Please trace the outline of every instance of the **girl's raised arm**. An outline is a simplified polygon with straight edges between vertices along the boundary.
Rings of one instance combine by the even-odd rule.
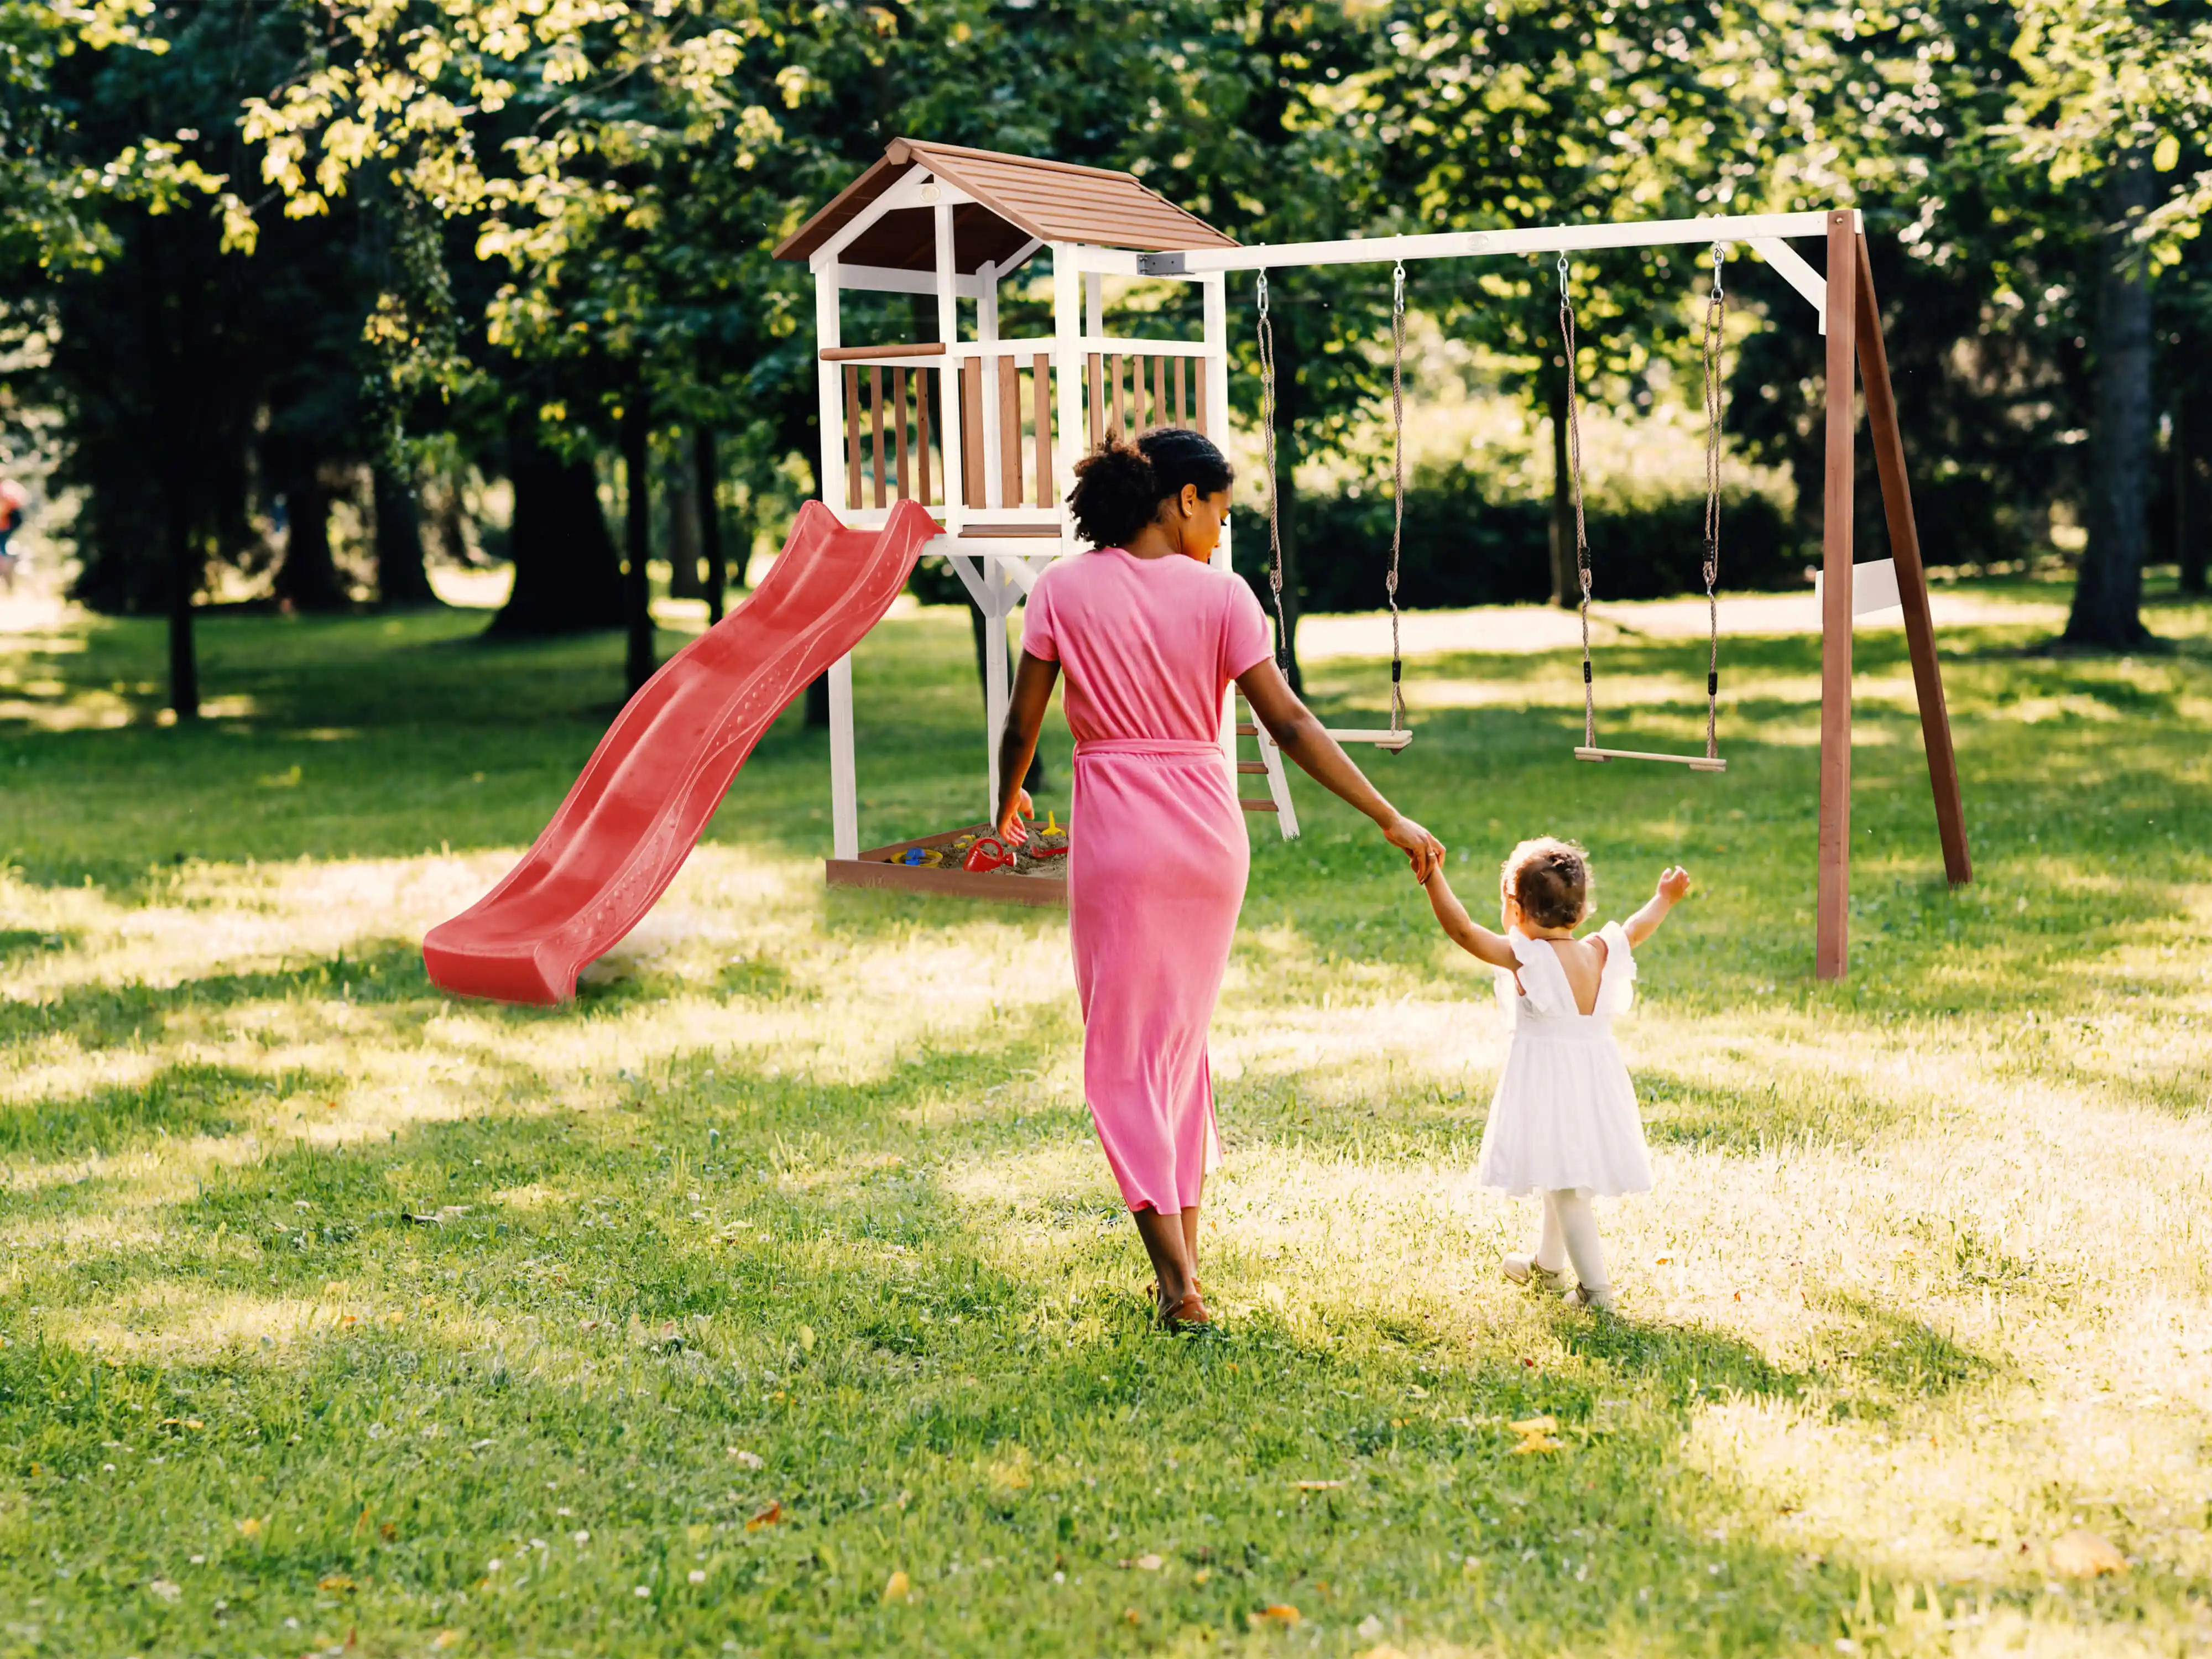
[[[1632,947],[1640,947],[1655,932],[1675,903],[1690,891],[1692,881],[1686,870],[1680,866],[1669,866],[1659,878],[1653,896],[1626,921],[1624,929]]]
[[[1448,935],[1464,950],[1490,965],[1510,969],[1517,968],[1517,960],[1507,938],[1474,921],[1451,889],[1440,862],[1428,875],[1425,886],[1437,918]]]

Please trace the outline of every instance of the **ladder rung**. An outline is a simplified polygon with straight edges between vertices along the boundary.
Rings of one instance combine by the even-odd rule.
[[[1644,751],[1631,751],[1577,746],[1574,751],[1574,757],[1582,761],[1601,763],[1618,759],[1684,764],[1690,770],[1717,773],[1726,771],[1725,759],[1710,758],[1702,755],[1667,754]]]
[[[1275,813],[1280,810],[1272,799],[1240,798],[1240,805],[1245,811]]]
[[[1241,737],[1254,737],[1259,735],[1259,728],[1256,724],[1239,722],[1235,727],[1236,734]]]
[[[1269,769],[1265,762],[1240,762],[1237,763],[1237,770],[1241,774],[1252,774],[1256,775],[1266,774]]]

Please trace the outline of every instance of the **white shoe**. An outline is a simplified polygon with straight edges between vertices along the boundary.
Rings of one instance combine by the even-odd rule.
[[[1566,1273],[1542,1268],[1530,1253],[1506,1253],[1501,1259],[1502,1270],[1508,1279],[1517,1285],[1528,1285],[1534,1279],[1540,1288],[1559,1291],[1568,1284]]]
[[[1565,1292],[1565,1299],[1571,1308],[1594,1308],[1607,1313],[1617,1311],[1617,1294],[1611,1285],[1595,1291],[1586,1285],[1578,1284]]]

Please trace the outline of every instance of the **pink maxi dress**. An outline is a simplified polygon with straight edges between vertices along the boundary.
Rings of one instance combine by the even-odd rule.
[[[1223,697],[1229,682],[1271,654],[1266,617],[1247,585],[1233,574],[1178,556],[1142,561],[1119,549],[1103,549],[1052,565],[1039,579],[1025,605],[1023,651],[1062,666],[1065,709],[1075,742],[1068,877],[1072,948],[1085,1028],[1085,1091],[1103,1149],[1128,1207],[1173,1214],[1198,1201],[1205,1176],[1219,1160],[1206,1040],[1249,870],[1246,830],[1218,741]]]

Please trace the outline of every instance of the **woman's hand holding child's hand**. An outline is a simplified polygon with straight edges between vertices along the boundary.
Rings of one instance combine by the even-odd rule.
[[[1432,872],[1442,868],[1445,850],[1442,843],[1421,825],[1399,814],[1382,831],[1389,843],[1407,854],[1416,881],[1425,883]]]

